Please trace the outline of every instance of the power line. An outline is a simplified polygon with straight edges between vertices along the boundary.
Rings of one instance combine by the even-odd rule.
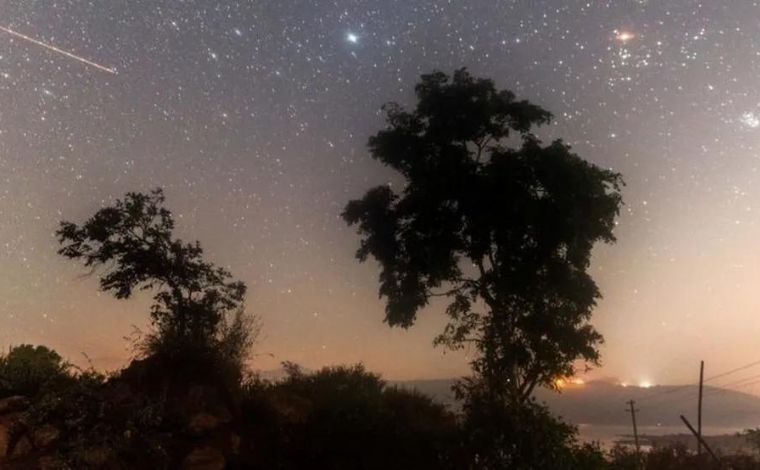
[[[734,385],[732,389],[725,388],[715,389],[711,391],[710,395],[715,395],[724,393],[732,391],[737,391],[734,389],[741,388],[749,387],[751,386],[760,384],[760,378],[754,378],[756,379],[746,383],[739,383],[738,385]],[[750,379],[745,379],[748,380]]]
[[[732,374],[739,371],[744,370],[757,365],[760,365],[760,360],[741,366],[723,373],[718,374],[705,379],[704,381],[706,382]]]
[[[668,395],[684,391],[689,391],[689,388],[698,387],[699,383],[692,383],[678,386],[647,395],[639,398],[639,403],[650,400],[659,396]],[[724,372],[717,374],[705,379],[704,382],[712,381],[758,365],[760,365],[760,359]],[[727,385],[720,385],[721,387],[725,387]]]
[[[760,379],[760,374],[756,374],[758,375],[755,375],[743,378],[736,381],[723,384],[720,385],[720,388],[725,388],[734,387],[744,382],[755,379]]]

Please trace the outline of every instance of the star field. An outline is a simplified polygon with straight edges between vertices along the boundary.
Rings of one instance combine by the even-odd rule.
[[[463,66],[554,112],[554,124],[539,131],[544,140],[562,137],[583,157],[624,174],[627,184],[616,246],[598,248],[592,268],[604,295],[593,320],[605,337],[602,368],[591,373],[627,381],[677,382],[691,380],[701,358],[717,370],[759,357],[760,271],[759,157],[760,143],[760,3],[747,1],[699,3],[685,0],[555,1],[316,1],[260,2],[154,1],[106,2],[64,0],[53,3],[2,2],[2,25],[117,70],[113,76],[0,31],[0,345],[44,342],[76,361],[84,352],[100,367],[117,367],[129,357],[127,334],[146,325],[148,298],[119,302],[97,292],[95,280],[57,256],[53,232],[60,219],[80,221],[103,204],[127,191],[164,187],[182,238],[201,240],[211,260],[225,266],[250,286],[248,308],[262,318],[264,333],[253,365],[267,370],[288,359],[310,366],[358,361],[392,378],[438,377],[465,374],[467,358],[431,347],[445,319],[440,305],[432,304],[415,327],[407,331],[387,328],[377,296],[377,266],[354,261],[358,239],[339,217],[344,204],[373,185],[395,181],[394,175],[370,159],[364,144],[383,124],[380,106],[389,99],[411,106],[417,77],[436,68],[448,72]]]

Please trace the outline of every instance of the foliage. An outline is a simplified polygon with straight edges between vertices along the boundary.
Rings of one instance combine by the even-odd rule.
[[[386,299],[386,320],[390,325],[411,326],[418,312],[434,296],[448,296],[450,322],[438,342],[456,349],[473,342],[481,354],[473,364],[476,373],[488,379],[493,389],[503,389],[512,400],[527,401],[536,385],[553,386],[555,378],[572,374],[575,359],[597,362],[600,334],[587,322],[600,293],[587,271],[595,242],[614,242],[613,230],[621,201],[621,175],[584,161],[560,140],[544,146],[530,131],[551,119],[550,113],[526,101],[516,101],[511,91],[497,90],[491,80],[473,78],[463,68],[450,77],[440,72],[424,75],[416,88],[418,103],[412,112],[394,104],[386,105],[388,127],[368,140],[372,157],[400,173],[405,182],[400,192],[387,185],[376,187],[346,206],[343,216],[350,225],[357,225],[363,241],[356,255],[362,262],[372,255],[381,265],[379,294]]]
[[[148,353],[174,354],[183,351],[220,352],[235,364],[241,364],[256,337],[253,320],[242,311],[246,288],[244,282],[232,281],[230,272],[203,260],[203,251],[199,242],[187,243],[173,237],[174,221],[170,211],[163,207],[165,199],[161,189],[156,189],[147,194],[130,193],[110,206],[102,208],[81,225],[63,221],[56,233],[61,246],[59,253],[67,258],[81,260],[86,267],[101,270],[100,285],[102,290],[112,292],[117,299],[128,299],[135,290],[154,290],[151,314],[156,331],[147,337],[144,345]]]
[[[291,364],[287,367],[288,377],[275,385],[254,380],[249,386],[245,403],[246,422],[259,423],[257,437],[252,441],[268,443],[263,445],[270,453],[262,467],[296,469],[304,468],[361,469],[463,468],[456,464],[458,431],[455,416],[429,398],[414,392],[387,386],[377,375],[366,372],[362,366],[327,368],[309,375]],[[262,427],[270,432],[266,435],[261,434]]]
[[[9,428],[11,443],[26,431],[32,431],[51,426],[60,437],[56,439],[55,468],[89,468],[91,454],[97,450],[109,449],[116,461],[128,463],[135,454],[144,457],[155,449],[153,439],[136,445],[136,438],[143,436],[146,428],[157,424],[144,418],[150,406],[144,404],[128,413],[119,413],[104,391],[107,377],[91,369],[83,370],[70,365],[54,351],[44,346],[21,345],[12,348],[7,355],[0,357],[0,396],[20,394],[31,398],[31,406],[13,426]]]
[[[608,468],[604,454],[598,446],[578,443],[576,428],[554,417],[546,407],[531,401],[521,403],[504,401],[493,395],[487,385],[481,382],[469,381],[463,403],[464,413],[463,434],[465,438],[464,446],[468,453],[469,468],[473,470],[500,470],[504,469],[525,470],[540,469],[571,470],[591,470]]]
[[[691,451],[682,443],[675,443],[671,445],[655,447],[638,455],[632,446],[618,444],[609,451],[608,458],[610,468],[616,470],[684,470],[729,468],[735,470],[756,470],[760,467],[760,463],[750,455],[737,454],[733,455],[719,455],[721,461],[720,464],[716,463],[709,454],[705,452],[700,456]]]
[[[619,470],[640,470],[642,466],[642,461],[646,456],[638,453],[630,446],[617,443],[609,452],[609,458],[612,468]],[[680,448],[678,448],[676,452],[680,452]]]
[[[167,468],[167,459],[165,443],[171,424],[165,421],[163,407],[158,403],[143,400],[130,403],[119,403],[114,400],[106,376],[89,369],[71,377],[68,381],[47,388],[37,398],[23,420],[23,426],[31,430],[51,425],[61,434],[56,446],[54,462],[61,468]]]
[[[46,385],[68,378],[70,367],[61,357],[58,353],[44,346],[34,346],[27,344],[11,347],[7,354],[0,356],[0,397],[13,395],[36,396]]]
[[[760,454],[760,428],[755,428],[751,429],[747,429],[740,433],[757,453]]]

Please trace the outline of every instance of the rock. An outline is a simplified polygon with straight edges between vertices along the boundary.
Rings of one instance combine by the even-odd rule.
[[[60,462],[55,458],[51,456],[41,456],[37,461],[37,468],[40,470],[60,470],[67,467]]]
[[[229,441],[231,453],[236,455],[240,453],[240,448],[242,440],[239,435],[232,433],[230,436]]]
[[[33,432],[33,440],[35,447],[39,448],[43,448],[48,446],[56,441],[60,436],[60,431],[55,427],[51,425],[47,424],[37,429]]]
[[[18,439],[20,435],[24,433],[25,426],[19,426],[23,423],[24,412],[15,412],[0,415],[0,460],[4,457],[12,457],[20,444]],[[23,447],[20,451],[24,451]]]
[[[0,415],[6,414],[14,412],[22,411],[28,408],[30,404],[28,399],[23,396],[11,396],[0,400]]]
[[[0,460],[6,456],[7,456],[10,444],[11,432],[11,422],[4,422],[0,421]]]
[[[85,450],[83,455],[83,459],[89,466],[99,468],[112,468],[105,465],[112,459],[113,453],[110,448],[103,446],[98,446],[96,447],[92,447]]]
[[[209,446],[194,449],[191,453],[187,455],[183,462],[182,467],[183,470],[223,470],[226,466],[226,460],[224,456],[219,450]]]
[[[30,440],[27,436],[23,436],[17,441],[10,451],[11,451],[10,459],[14,459],[26,456],[33,450],[32,442]]]
[[[222,423],[222,419],[209,413],[201,412],[192,417],[188,426],[191,432],[195,434],[205,434],[219,427]]]

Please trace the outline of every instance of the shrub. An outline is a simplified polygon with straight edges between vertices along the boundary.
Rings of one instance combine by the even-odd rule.
[[[31,396],[37,395],[43,387],[53,382],[63,380],[69,377],[70,365],[64,361],[55,351],[43,346],[34,346],[27,344],[11,347],[7,354],[0,356],[0,396],[20,395]]]
[[[475,470],[499,470],[503,469],[524,470],[544,469],[563,470],[591,470],[608,468],[604,456],[598,446],[582,444],[578,441],[576,428],[553,416],[546,407],[533,401],[524,402],[507,400],[493,393],[489,387],[476,380],[469,380],[459,385],[458,394],[463,397],[463,431],[465,438],[464,446],[468,454],[469,468]],[[466,387],[466,393],[461,392]]]
[[[297,469],[304,468],[355,469],[462,468],[454,464],[458,451],[458,428],[455,416],[429,398],[416,392],[386,386],[379,376],[366,372],[362,366],[326,368],[314,373],[305,373],[299,368],[291,364],[285,366],[289,376],[279,383],[269,383],[253,378],[245,388],[244,415],[248,433],[255,434],[268,455],[259,455],[264,469],[275,464],[277,468]]]

